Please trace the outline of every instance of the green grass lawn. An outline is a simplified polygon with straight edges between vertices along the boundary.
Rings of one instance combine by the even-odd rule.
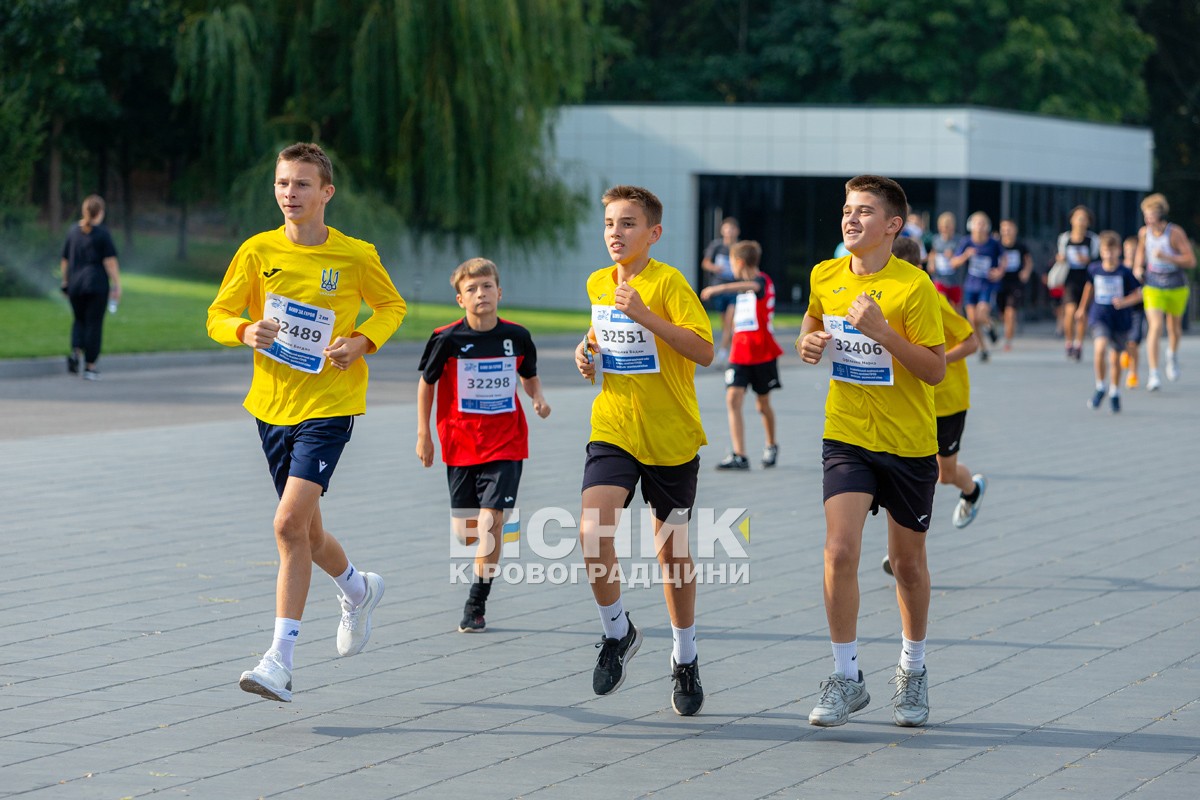
[[[217,291],[217,280],[199,280],[124,272],[122,278],[124,295],[117,314],[106,317],[103,352],[108,354],[200,350],[220,348],[208,338],[205,327],[207,309]],[[64,296],[50,298],[0,298],[0,315],[5,333],[0,339],[0,358],[23,358],[67,354],[72,313]],[[534,336],[566,333],[583,334],[590,319],[585,311],[534,309],[501,307],[501,315],[528,328]],[[409,305],[408,317],[392,340],[425,341],[434,328],[462,317],[457,305],[422,303]],[[777,327],[799,327],[800,315],[777,315]]]

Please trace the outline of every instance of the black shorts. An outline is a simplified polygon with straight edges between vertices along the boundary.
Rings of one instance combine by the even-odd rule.
[[[282,497],[288,478],[294,476],[319,484],[324,495],[345,446],[351,438],[354,418],[350,416],[306,420],[291,426],[269,424],[260,420],[256,420],[263,450],[279,497]]]
[[[1132,322],[1132,326],[1127,337],[1127,344],[1131,343],[1135,345],[1140,345],[1144,338],[1146,330],[1146,319],[1142,305],[1139,304],[1131,310]]]
[[[957,413],[936,417],[938,446],[938,455],[944,457],[956,455],[960,449],[962,435],[965,428],[966,410]]]
[[[684,523],[690,518],[696,495],[699,466],[699,455],[682,464],[673,466],[656,466],[643,464],[622,448],[604,442],[589,442],[587,446],[582,489],[600,485],[618,486],[628,491],[623,507],[628,507],[632,500],[634,489],[640,480],[642,497],[658,520],[670,524]]]
[[[1084,286],[1090,281],[1090,277],[1086,268],[1070,269],[1063,287],[1062,303],[1067,304],[1078,305],[1081,300]]]
[[[1106,339],[1108,342],[1107,347],[1112,350],[1121,351],[1125,350],[1129,335],[1129,330],[1125,329],[1114,329],[1105,323],[1101,322],[1096,322],[1091,324],[1090,331],[1094,339]]]
[[[923,457],[905,457],[870,451],[854,445],[826,439],[823,442],[823,496],[825,501],[839,494],[852,492],[870,494],[873,498],[871,510],[875,514],[881,506],[887,509],[891,517],[900,525],[919,532],[928,531],[938,475],[937,461],[934,455]]]
[[[523,467],[523,460],[499,460],[471,466],[447,466],[447,478],[450,492],[452,516],[474,518],[480,509],[510,510],[514,508]]]
[[[725,372],[725,382],[727,387],[745,388],[750,386],[757,395],[767,395],[771,390],[781,388],[778,370],[777,359],[773,359],[767,362],[751,365],[731,364]]]
[[[1023,302],[1024,292],[1024,285],[1020,278],[1019,273],[1006,273],[1001,280],[996,299],[997,305],[1001,311],[1011,308],[1019,309]]]

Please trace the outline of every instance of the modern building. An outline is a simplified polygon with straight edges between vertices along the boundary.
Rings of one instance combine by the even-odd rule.
[[[652,251],[655,257],[679,268],[701,286],[699,263],[704,245],[716,235],[723,216],[738,216],[744,236],[764,245],[764,268],[776,281],[782,307],[799,307],[805,297],[811,265],[831,256],[840,239],[839,221],[845,180],[860,173],[883,174],[901,181],[915,210],[935,218],[942,210],[955,212],[962,232],[967,214],[982,209],[994,219],[1014,217],[1042,267],[1047,267],[1056,235],[1067,227],[1068,210],[1081,202],[1097,214],[1096,229],[1113,228],[1126,236],[1140,224],[1138,201],[1151,188],[1153,141],[1150,129],[1073,121],[1043,116],[970,107],[841,107],[600,105],[564,107],[557,122],[553,144],[560,174],[596,199],[595,209],[579,227],[577,240],[554,251],[512,256],[503,276],[507,292],[522,305],[584,307],[583,277],[606,262],[599,195],[609,184],[632,183],[651,188],[665,203],[664,236]]]

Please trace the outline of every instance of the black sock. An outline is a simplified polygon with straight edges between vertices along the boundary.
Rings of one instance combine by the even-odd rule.
[[[978,500],[980,493],[980,487],[977,483],[973,491],[971,494],[961,493],[961,497],[969,502],[973,503]]]
[[[469,602],[478,606],[484,606],[489,596],[492,586],[492,579],[487,579],[476,576],[475,581],[470,587],[469,598]]]

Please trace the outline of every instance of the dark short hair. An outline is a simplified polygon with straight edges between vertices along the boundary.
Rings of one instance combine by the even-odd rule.
[[[905,236],[897,236],[893,242],[892,247],[892,254],[901,259],[914,265],[920,264],[920,247],[915,239]]]
[[[1072,208],[1068,215],[1068,222],[1078,211],[1082,211],[1087,215],[1089,228],[1095,224],[1095,216],[1088,206],[1080,204]]]
[[[854,191],[870,193],[881,199],[889,218],[896,217],[905,218],[909,207],[905,193],[900,184],[890,178],[874,175],[859,175],[849,180],[845,186],[846,195]]]
[[[333,173],[332,162],[320,146],[314,143],[296,143],[283,149],[278,155],[276,164],[284,161],[308,163],[313,164],[318,168],[319,175],[323,185],[330,185],[333,181]]]
[[[642,207],[650,227],[661,224],[663,212],[663,205],[657,196],[649,190],[642,187],[629,185],[618,185],[610,188],[602,194],[602,203],[606,207],[610,204],[619,200],[624,200],[632,202]]]
[[[729,255],[731,259],[736,258],[742,260],[749,266],[756,268],[760,265],[762,248],[758,242],[751,240],[743,240],[733,244],[730,248]]]

